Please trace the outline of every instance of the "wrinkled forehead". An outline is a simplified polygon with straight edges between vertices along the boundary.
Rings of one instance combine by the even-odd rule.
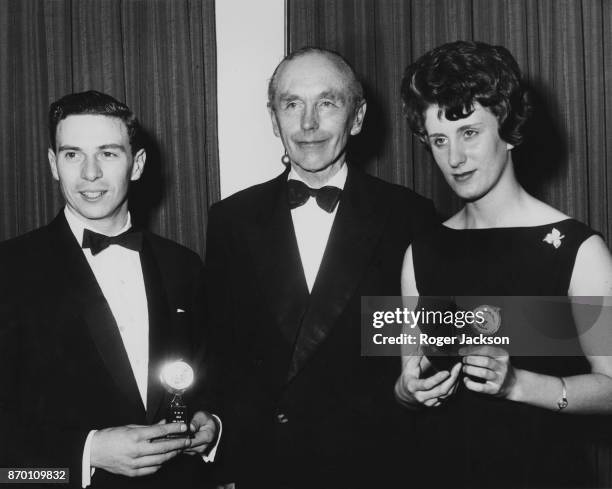
[[[350,98],[350,84],[349,77],[334,60],[320,53],[310,53],[287,61],[282,65],[276,81],[276,99],[284,98],[288,96],[315,96],[323,93],[347,100]]]

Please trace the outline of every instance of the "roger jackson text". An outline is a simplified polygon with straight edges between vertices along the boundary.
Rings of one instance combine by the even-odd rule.
[[[469,335],[464,333],[456,336],[435,336],[424,334],[412,334],[406,333],[396,336],[388,336],[378,333],[373,336],[373,343],[377,345],[430,345],[434,346],[455,345],[510,345],[510,340],[508,336],[491,336],[482,334],[474,335]]]

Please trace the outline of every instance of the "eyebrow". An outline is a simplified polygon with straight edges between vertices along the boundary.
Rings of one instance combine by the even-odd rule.
[[[300,98],[296,95],[286,92],[279,94],[279,100],[282,101],[289,101],[294,100]]]
[[[481,122],[473,122],[475,123],[466,124],[459,127],[456,131],[458,133],[462,132],[468,129],[477,128],[481,127],[484,124]],[[446,137],[446,134],[440,133],[431,133],[433,134],[428,134],[427,138],[442,137]]]
[[[459,127],[456,132],[461,132],[468,129],[472,129],[473,128],[482,126],[484,124],[481,122],[473,122],[475,123],[466,124]]]
[[[317,99],[327,98],[335,100],[346,101],[346,96],[342,93],[336,90],[327,90],[317,95]],[[287,92],[279,94],[279,101],[290,101],[302,98],[299,95]]]
[[[126,152],[125,147],[121,144],[111,143],[109,144],[105,144],[98,147],[99,150],[113,149],[120,150]],[[58,146],[58,151],[82,151],[82,148],[77,146],[63,145]]]
[[[98,149],[104,150],[107,149],[114,149],[126,152],[126,148],[123,146],[125,145],[112,143],[111,144],[107,144],[99,146]]]
[[[323,92],[318,96],[321,98],[329,98],[343,101],[347,99],[346,98],[345,95],[341,92],[334,90],[329,90],[324,92]]]
[[[81,149],[80,147],[64,145],[61,145],[58,147],[58,151],[81,151]]]

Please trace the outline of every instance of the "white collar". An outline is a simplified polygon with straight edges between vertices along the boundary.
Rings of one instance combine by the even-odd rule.
[[[346,161],[337,172],[325,184],[325,186],[333,186],[342,189],[344,188],[347,179],[348,171],[348,167]],[[292,180],[290,179],[301,181],[308,185],[300,175],[296,172],[292,166],[287,178],[287,180]]]
[[[98,233],[100,233],[100,231],[85,223],[82,218],[78,216],[75,212],[66,205],[64,208],[64,214],[69,226],[79,245],[83,242],[83,233],[86,228]],[[128,210],[126,223],[124,225],[119,231],[113,234],[114,235],[120,234],[131,228],[131,216]],[[106,234],[105,232],[100,234]]]

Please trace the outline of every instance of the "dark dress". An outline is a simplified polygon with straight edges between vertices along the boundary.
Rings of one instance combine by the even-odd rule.
[[[586,445],[594,423],[593,417],[566,415],[469,391],[460,379],[458,391],[439,408],[423,409],[418,432],[423,459],[419,461],[425,481],[423,485],[434,487],[593,487]],[[556,223],[532,227],[497,228],[466,230],[454,230],[441,225],[431,233],[413,243],[413,259],[417,288],[421,296],[566,296],[579,246],[595,232],[577,220],[567,219]],[[517,357],[510,359],[513,366],[551,375],[564,376],[589,373],[589,365],[584,357]],[[549,242],[544,239],[550,232]]]

